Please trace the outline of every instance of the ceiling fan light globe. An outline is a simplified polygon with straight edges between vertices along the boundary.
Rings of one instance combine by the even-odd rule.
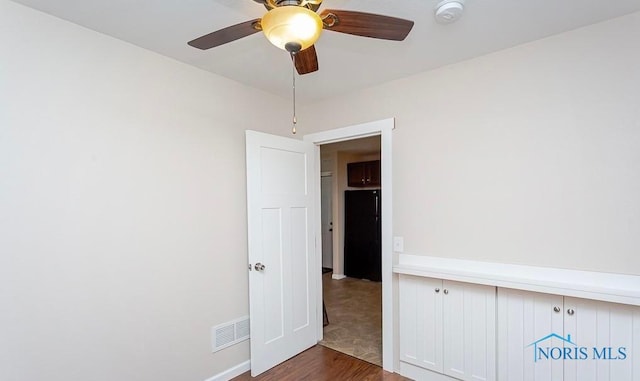
[[[282,6],[271,10],[262,18],[261,23],[263,32],[269,41],[274,45],[281,49],[286,50],[285,46],[289,43],[295,43],[300,45],[303,50],[313,45],[319,39],[323,26],[322,21],[318,14],[304,7],[296,6]]]

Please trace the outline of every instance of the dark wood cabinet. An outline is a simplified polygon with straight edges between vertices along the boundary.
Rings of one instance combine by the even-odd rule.
[[[380,178],[380,160],[371,161],[350,163],[347,164],[347,170],[348,186],[353,187],[379,187],[381,183]]]

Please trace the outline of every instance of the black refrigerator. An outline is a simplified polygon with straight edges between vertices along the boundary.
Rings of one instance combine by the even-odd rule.
[[[345,190],[345,219],[344,254],[345,276],[374,281],[381,281],[381,246],[380,189],[376,190]]]

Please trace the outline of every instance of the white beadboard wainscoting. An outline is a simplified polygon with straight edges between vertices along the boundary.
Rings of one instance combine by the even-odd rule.
[[[561,269],[400,254],[394,273],[398,274],[400,374],[419,381],[453,380],[517,381],[521,380],[640,381],[640,357],[633,349],[640,351],[640,276]]]

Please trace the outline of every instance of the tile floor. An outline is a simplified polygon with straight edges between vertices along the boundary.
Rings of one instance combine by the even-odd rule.
[[[331,279],[331,273],[323,274],[323,294],[330,324],[324,327],[324,339],[319,344],[380,366],[382,362],[382,328],[381,289],[382,283],[350,278],[335,280]]]

